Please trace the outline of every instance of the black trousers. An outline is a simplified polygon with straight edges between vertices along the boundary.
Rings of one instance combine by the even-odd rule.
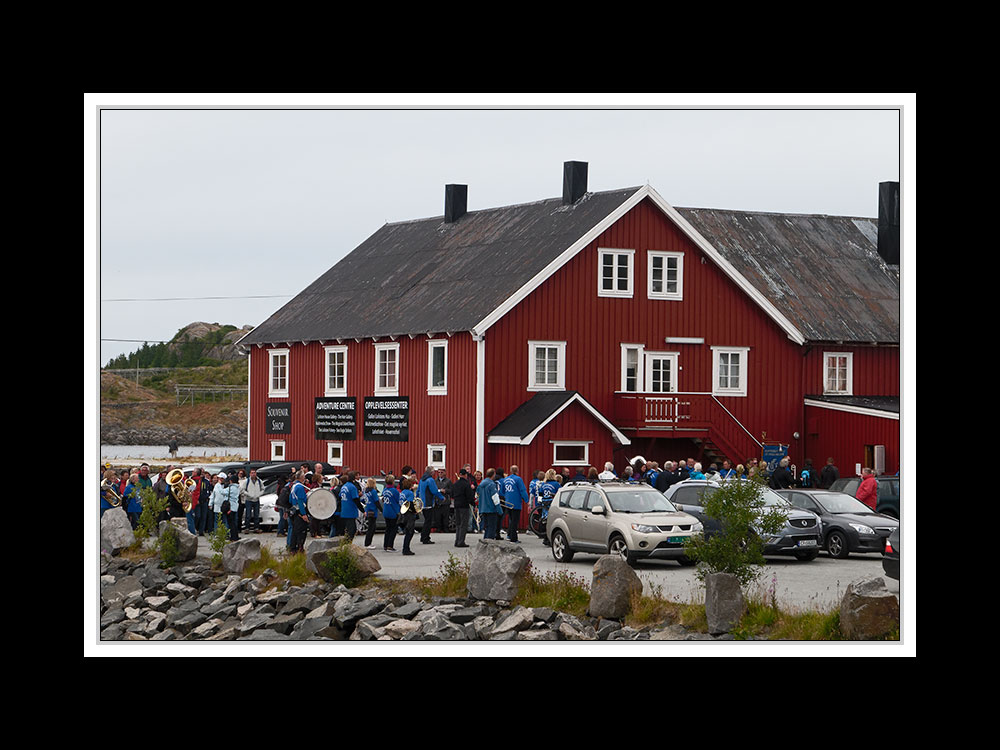
[[[403,516],[403,527],[404,531],[403,544],[403,551],[405,552],[410,551],[410,544],[415,531],[416,514],[411,511]]]
[[[468,528],[471,511],[471,507],[455,507],[456,528],[455,545],[464,545]]]
[[[386,526],[383,545],[384,549],[392,549],[395,540],[398,522],[398,518],[385,518]]]
[[[292,516],[292,543],[291,548],[293,552],[301,551],[304,547],[305,540],[309,531],[309,523],[302,519],[301,515],[297,513]]]
[[[423,519],[423,523],[420,535],[420,542],[426,542],[430,541],[431,526],[437,526],[437,506],[428,507],[425,505],[422,511]]]
[[[509,541],[518,542],[518,528],[521,510],[520,508],[514,509],[507,509],[508,523],[507,537]]]
[[[377,513],[366,513],[367,528],[365,538],[365,547],[371,546],[374,537],[377,518]]]
[[[357,531],[357,522],[356,518],[343,518],[344,526],[344,536],[351,541],[355,536]]]

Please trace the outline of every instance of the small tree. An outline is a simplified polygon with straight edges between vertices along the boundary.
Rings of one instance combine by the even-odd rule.
[[[221,513],[217,513],[215,526],[213,531],[209,534],[210,547],[217,554],[213,555],[212,562],[213,567],[218,567],[222,561],[222,553],[224,548],[229,541],[229,530],[225,523],[223,523],[223,518]]]
[[[736,577],[742,588],[760,576],[764,565],[763,548],[767,537],[780,531],[788,517],[782,509],[766,506],[763,497],[765,486],[762,479],[747,480],[724,480],[718,489],[706,494],[703,507],[706,515],[720,522],[721,530],[710,535],[705,533],[692,537],[685,545],[686,555],[700,563],[696,574],[702,582],[709,573],[728,573]]]

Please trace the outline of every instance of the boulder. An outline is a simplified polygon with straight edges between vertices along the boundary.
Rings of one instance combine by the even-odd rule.
[[[737,577],[728,573],[710,573],[705,575],[705,604],[708,632],[713,635],[730,632],[736,625],[742,616],[745,609],[745,599]]]
[[[522,574],[527,570],[530,560],[519,544],[500,540],[479,540],[473,556],[468,577],[467,589],[470,596],[476,600],[497,601],[510,601],[514,599],[518,591]]]
[[[641,595],[642,583],[638,576],[627,562],[615,555],[605,555],[599,558],[593,569],[589,613],[591,617],[609,618],[619,620],[630,614],[633,596]]]
[[[186,562],[192,560],[197,556],[198,544],[198,536],[190,533],[187,528],[186,525],[182,526],[171,521],[164,520],[159,523],[158,530],[158,536],[163,539],[165,528],[169,525],[173,526],[177,536],[178,540],[177,562]]]
[[[227,573],[241,574],[248,562],[261,559],[260,543],[259,539],[245,539],[226,544],[222,552],[222,560],[223,568]]]
[[[319,539],[311,540],[305,545],[306,565],[307,569],[328,580],[328,574],[324,564],[328,556],[340,548],[342,542],[346,544],[346,548],[354,558],[363,577],[368,577],[381,570],[381,565],[372,553],[359,545],[348,542],[345,538],[339,537],[331,539]]]
[[[123,550],[133,545],[136,540],[126,512],[119,506],[105,511],[100,521],[100,546],[102,552],[111,555],[117,555]]]
[[[840,625],[843,635],[850,640],[869,640],[878,639],[899,630],[900,616],[899,601],[895,594],[889,591],[882,576],[869,576],[853,582],[849,585],[840,605]]]

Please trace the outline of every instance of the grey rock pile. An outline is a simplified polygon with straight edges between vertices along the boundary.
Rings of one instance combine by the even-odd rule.
[[[217,641],[527,641],[712,640],[709,636],[689,632],[679,625],[637,629],[623,626],[619,620],[602,617],[579,617],[545,608],[511,607],[509,602],[481,600],[473,597],[421,599],[412,594],[391,594],[373,587],[348,588],[318,581],[295,587],[268,571],[255,578],[245,578],[196,562],[162,570],[157,559],[136,563],[124,558],[101,555],[100,638],[106,641],[212,640]]]

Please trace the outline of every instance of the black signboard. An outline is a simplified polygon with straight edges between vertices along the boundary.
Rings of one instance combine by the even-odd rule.
[[[265,415],[266,419],[265,434],[291,434],[291,406],[290,402],[278,402],[276,403],[266,403],[266,411]]]
[[[369,441],[384,441],[403,442],[408,441],[409,415],[409,397],[389,396],[391,397],[364,397],[364,440]]]
[[[315,439],[320,440],[356,440],[356,397],[315,397]]]

